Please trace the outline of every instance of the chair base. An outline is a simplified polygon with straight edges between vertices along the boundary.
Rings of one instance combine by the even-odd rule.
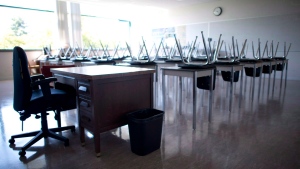
[[[66,130],[70,130],[73,132],[75,132],[75,126],[70,126],[54,128],[50,129],[48,128],[47,119],[47,113],[46,112],[42,113],[41,114],[41,125],[42,127],[40,131],[37,131],[21,134],[11,136],[11,138],[9,141],[10,144],[14,144],[16,138],[30,137],[34,136],[31,140],[22,147],[20,152],[19,153],[20,157],[25,156],[26,152],[25,151],[34,144],[41,139],[44,138],[50,137],[64,142],[64,145],[67,146],[69,145],[69,139],[65,137],[64,137],[54,133],[56,132],[60,132]]]
[[[20,157],[25,156],[26,152],[25,151],[34,144],[41,139],[44,138],[50,137],[58,140],[63,141],[65,146],[69,146],[69,139],[65,137],[59,135],[54,132],[60,132],[66,130],[70,130],[73,132],[75,132],[75,126],[68,126],[66,127],[54,128],[44,131],[43,130],[37,131],[21,134],[11,136],[11,138],[9,141],[10,144],[14,144],[15,140],[15,138],[31,137],[34,136],[31,140],[22,147],[20,152],[19,153]]]

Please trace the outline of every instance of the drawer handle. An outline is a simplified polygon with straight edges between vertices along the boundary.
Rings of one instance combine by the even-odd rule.
[[[90,107],[89,106],[88,102],[82,101],[80,102],[80,106],[86,107]]]
[[[80,91],[87,92],[87,87],[83,86],[81,86],[77,89]]]
[[[80,117],[82,118],[82,120],[86,121],[91,122],[91,119],[85,116]]]

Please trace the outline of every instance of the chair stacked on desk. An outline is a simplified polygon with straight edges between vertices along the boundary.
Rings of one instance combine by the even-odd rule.
[[[181,115],[182,105],[182,77],[187,77],[192,78],[192,82],[193,112],[193,129],[196,129],[196,118],[197,92],[197,88],[210,91],[209,102],[209,109],[208,120],[211,121],[212,107],[213,91],[215,86],[216,66],[212,63],[211,57],[208,53],[206,46],[205,38],[204,37],[203,32],[201,32],[205,51],[206,55],[205,61],[193,61],[192,58],[193,49],[195,49],[195,45],[197,40],[197,36],[191,48],[187,54],[187,57],[184,57],[180,42],[177,39],[175,34],[174,37],[179,54],[181,58],[182,64],[179,64],[178,67],[165,67],[161,68],[162,72],[163,79],[162,77],[163,97],[163,108],[165,111],[165,87],[166,89],[165,82],[165,75],[178,76],[179,78],[179,99],[180,97],[179,106],[179,110]],[[218,49],[214,54],[215,57],[218,53]],[[218,48],[219,48],[220,41],[219,39]],[[221,39],[221,34],[220,37]]]
[[[258,39],[258,47],[256,53],[255,52],[253,41],[252,42],[252,47],[253,59],[249,58],[246,58],[246,55],[240,59],[240,63],[244,65],[245,73],[246,77],[251,77],[252,77],[252,101],[254,100],[255,86],[255,78],[258,77],[259,77],[259,84],[258,97],[260,96],[261,82],[261,76],[262,72],[263,62],[260,58],[261,56],[260,39]],[[245,83],[245,88],[246,90],[247,79],[248,78],[246,78]]]
[[[247,40],[247,38],[244,42],[241,51],[239,51],[238,46],[237,39],[236,42],[236,50],[235,47],[235,40],[233,36],[232,38],[232,53],[230,50],[230,56],[227,52],[226,43],[225,46],[225,57],[220,58],[216,57],[214,63],[217,67],[217,70],[221,70],[221,75],[224,81],[226,82],[230,82],[230,93],[229,106],[229,110],[230,112],[232,108],[233,92],[233,83],[234,83],[238,82],[240,73],[240,71],[242,71],[241,76],[240,86],[239,107],[241,107],[242,96],[243,80],[243,65],[241,65],[239,61],[240,61],[241,56],[244,55],[244,51],[246,46]],[[223,44],[223,40],[220,47],[221,48]],[[237,51],[237,56],[236,54]]]
[[[286,85],[287,75],[288,65],[288,61],[287,56],[288,56],[292,43],[291,45],[291,42],[289,46],[287,50],[286,42],[284,42],[284,49],[283,56],[276,56],[276,53],[275,56],[273,58],[275,59],[277,63],[276,67],[276,71],[281,71],[281,75],[280,88],[282,87],[282,83],[283,75],[284,67],[285,69],[285,87]]]

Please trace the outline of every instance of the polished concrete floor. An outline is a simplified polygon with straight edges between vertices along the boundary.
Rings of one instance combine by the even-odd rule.
[[[229,169],[300,169],[300,81],[289,81],[280,88],[280,80],[276,80],[274,92],[268,90],[268,76],[262,79],[261,90],[258,94],[258,80],[256,80],[255,96],[253,100],[250,89],[251,78],[247,78],[246,85],[242,92],[242,107],[238,108],[239,92],[239,83],[234,85],[233,110],[228,112],[229,95],[228,90],[228,83],[223,81],[221,76],[217,76],[216,88],[213,99],[213,106],[212,121],[208,123],[208,91],[198,90],[197,117],[196,129],[192,130],[192,112],[191,81],[183,78],[182,111],[180,115],[179,110],[178,86],[177,78],[169,77],[167,81],[166,106],[164,117],[161,144],[161,148],[145,156],[139,156],[131,152],[127,125],[105,133],[101,134],[101,146],[102,156],[98,158],[95,155],[92,135],[86,131],[86,145],[82,148],[79,138],[76,110],[62,112],[62,125],[76,125],[76,132],[65,131],[61,134],[70,139],[70,146],[64,147],[62,142],[50,138],[39,141],[26,151],[26,158],[19,158],[18,151],[30,138],[16,139],[15,145],[10,146],[8,142],[11,135],[22,133],[18,113],[13,110],[13,81],[0,81],[0,88],[0,169],[18,169],[27,168],[31,169],[50,168],[76,169],[111,168],[158,169],[162,168],[171,169],[178,168]],[[39,130],[41,121],[31,117],[24,122],[24,132]],[[53,117],[53,113],[49,112],[48,121],[50,127],[56,127],[56,122]],[[162,109],[160,93],[157,100],[157,109]],[[157,92],[161,93],[161,87],[159,83]]]

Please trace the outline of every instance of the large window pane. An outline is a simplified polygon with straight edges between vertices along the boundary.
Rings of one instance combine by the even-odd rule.
[[[127,21],[120,21],[116,19],[107,19],[96,17],[86,16],[82,16],[82,31],[83,43],[86,48],[89,44],[89,43],[96,47],[100,47],[100,43],[101,41],[104,46],[108,45],[109,48],[113,48],[119,43],[124,46],[125,42],[129,39],[129,22]]]
[[[34,1],[31,3],[31,7],[40,7],[40,9],[26,8],[29,3],[24,3],[24,1],[0,1],[0,21],[1,25],[0,30],[0,49],[11,49],[15,46],[20,46],[25,49],[39,49],[44,46],[53,45],[53,31],[55,28],[54,21],[54,14],[53,10],[49,11],[48,9],[54,8],[54,1],[52,1],[53,6],[49,5],[49,1],[43,1],[45,4],[38,6],[38,4],[42,4],[41,1]]]

